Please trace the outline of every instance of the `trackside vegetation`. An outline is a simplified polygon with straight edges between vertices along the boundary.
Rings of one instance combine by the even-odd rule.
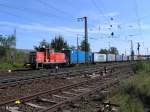
[[[137,74],[130,78],[129,80],[122,82],[121,86],[117,89],[113,91],[109,100],[113,103],[121,105],[120,106],[120,108],[121,112],[145,112],[145,111],[150,109],[150,62],[138,62],[135,66],[136,71],[137,69]]]
[[[14,33],[15,34],[5,36],[1,35],[0,36],[0,70],[4,70],[16,68],[21,67],[23,67],[23,65],[25,61],[27,53],[26,53],[22,51],[17,50],[16,47],[16,34]]]

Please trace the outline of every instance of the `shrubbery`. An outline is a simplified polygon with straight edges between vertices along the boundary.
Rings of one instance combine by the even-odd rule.
[[[114,91],[112,95],[114,97],[110,98],[111,101],[117,103],[115,104],[119,104],[121,108],[121,112],[144,112],[144,110],[146,107],[150,107],[150,73],[149,75],[150,69],[150,62],[138,62],[135,66],[137,71],[138,71],[137,75],[136,75],[132,77],[127,81],[124,81],[122,85],[116,90]]]
[[[0,65],[0,70],[6,70],[11,69],[22,68],[24,64],[17,64],[19,63],[15,64],[3,63],[1,64]]]

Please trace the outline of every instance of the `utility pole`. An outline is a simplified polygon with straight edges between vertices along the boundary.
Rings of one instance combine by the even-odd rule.
[[[126,55],[126,48],[125,50],[125,57]]]
[[[78,33],[77,35],[77,65],[79,62],[79,57],[78,52],[79,48],[78,39]]]
[[[15,39],[14,47],[15,49],[12,57],[13,59],[13,63],[17,62],[16,61],[16,29],[15,27],[13,35]]]
[[[133,45],[133,41],[131,40],[130,39],[131,43],[131,60],[134,60],[134,54]]]
[[[149,51],[148,48],[145,48],[145,56],[147,60],[148,58]]]
[[[140,55],[140,44],[141,43],[137,42],[137,46],[138,56]]]
[[[15,27],[14,31],[15,43],[15,49],[16,47],[16,29]]]
[[[111,49],[109,48],[111,48],[110,41],[108,43],[108,51],[110,52]]]
[[[148,48],[146,48],[147,54],[147,60],[148,58],[149,51]]]
[[[84,21],[84,26],[85,40],[85,63],[88,63],[88,47],[87,49],[88,45],[87,47],[88,43],[88,34],[87,21],[87,17],[85,16],[86,17],[78,18],[76,19],[79,21],[81,21],[79,20]]]

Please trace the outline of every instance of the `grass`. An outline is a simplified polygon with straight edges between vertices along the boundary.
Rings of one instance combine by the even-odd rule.
[[[120,105],[121,112],[144,112],[145,107],[150,107],[150,62],[139,62],[135,65],[135,69],[137,70],[137,75],[134,76],[129,79],[129,80],[122,82],[121,86],[118,89],[114,90],[112,94],[111,93],[110,101],[112,102]]]
[[[0,70],[6,70],[19,68],[23,67],[23,64],[17,64],[19,63],[13,64],[5,63],[1,63],[0,66]]]

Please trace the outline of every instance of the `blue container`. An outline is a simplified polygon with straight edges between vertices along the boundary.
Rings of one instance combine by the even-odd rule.
[[[64,52],[66,55],[66,59],[67,59],[69,64],[80,64],[85,63],[85,52],[80,50],[64,50]],[[92,63],[92,53],[90,52],[88,52],[88,62],[91,63]]]

